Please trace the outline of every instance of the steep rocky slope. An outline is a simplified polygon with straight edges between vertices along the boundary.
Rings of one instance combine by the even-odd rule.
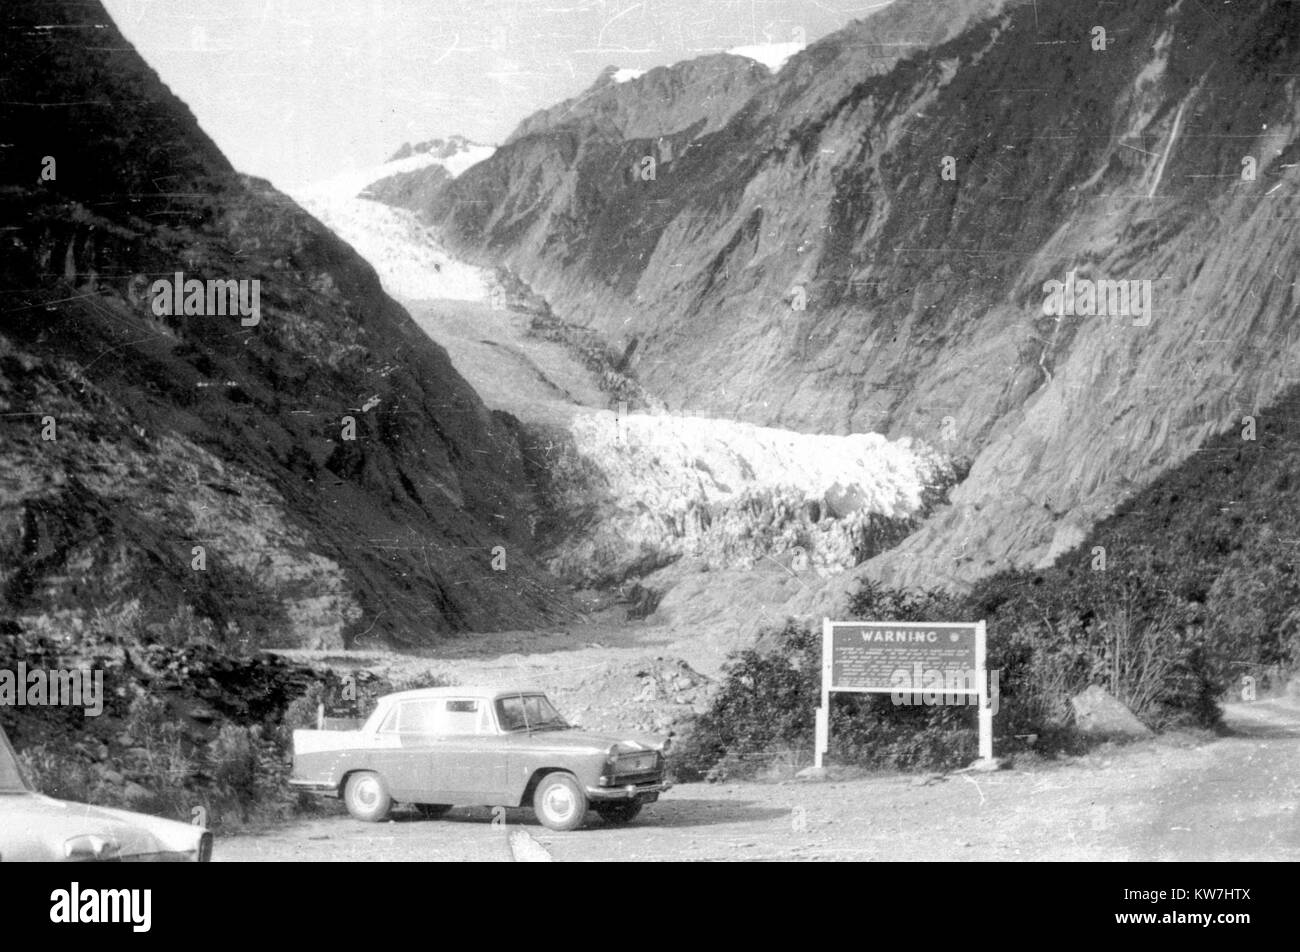
[[[611,134],[624,139],[651,139],[691,128],[698,136],[719,130],[770,78],[770,70],[750,58],[723,53],[699,58],[668,67],[658,67],[621,82],[614,67],[606,69],[586,93],[526,118],[508,139],[506,145],[563,127],[582,129],[592,133]]]
[[[868,574],[897,582],[958,585],[1008,565],[1042,565],[1078,542],[1095,519],[1207,440],[1273,400],[1293,373],[1297,220],[1295,213],[1300,6],[1280,0],[1225,6],[1173,0],[1124,5],[1070,0],[953,5],[900,0],[881,13],[808,47],[715,129],[655,120],[655,138],[624,136],[637,125],[536,118],[491,158],[439,190],[422,209],[455,251],[479,261],[505,261],[548,300],[561,318],[595,328],[628,357],[628,367],[670,408],[813,431],[920,437],[974,463],[951,503],[899,548],[867,564]],[[1045,313],[1046,291],[1075,271],[1077,279],[1150,282],[1151,313],[1088,317],[1086,297],[1064,314]],[[617,96],[633,96],[644,78],[617,85]]]
[[[264,182],[239,176],[122,36],[97,2],[48,1],[6,4],[0,16],[0,226],[5,251],[0,263],[0,612],[13,624],[67,638],[128,611],[157,636],[259,644],[423,643],[445,631],[531,625],[563,605],[528,559],[531,496],[511,424],[485,408],[445,356],[382,291],[373,269],[327,230]],[[259,305],[242,316],[167,315],[151,283],[180,272],[188,279],[241,281],[250,305],[256,287]],[[502,572],[491,567],[497,545],[508,557]]]

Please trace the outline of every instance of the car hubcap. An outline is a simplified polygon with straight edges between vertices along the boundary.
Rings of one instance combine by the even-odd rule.
[[[358,802],[363,806],[368,808],[376,805],[378,798],[378,793],[377,784],[372,780],[365,780],[358,786],[357,795]]]
[[[572,814],[575,804],[571,792],[565,787],[557,785],[548,791],[545,801],[549,813],[558,820],[565,820]]]

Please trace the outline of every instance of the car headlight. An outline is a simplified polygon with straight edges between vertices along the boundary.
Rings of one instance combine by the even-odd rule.
[[[71,838],[65,842],[64,853],[67,859],[75,861],[101,861],[115,856],[117,849],[117,844],[101,836],[90,834]]]
[[[618,757],[616,748],[611,748],[607,754],[606,759],[599,778],[598,783],[602,787],[611,785],[617,770],[617,761]]]

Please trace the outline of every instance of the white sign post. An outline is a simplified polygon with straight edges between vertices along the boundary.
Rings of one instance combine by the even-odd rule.
[[[834,622],[824,617],[820,707],[817,711],[815,737],[815,767],[822,768],[829,745],[830,697],[832,693],[886,693],[904,696],[909,704],[927,695],[973,698],[978,710],[979,753],[982,760],[993,759],[992,719],[993,713],[986,662],[987,640],[986,623]]]

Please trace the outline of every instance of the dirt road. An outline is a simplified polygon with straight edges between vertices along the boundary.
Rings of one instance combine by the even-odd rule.
[[[359,823],[344,815],[296,823],[273,832],[218,840],[219,861],[510,861],[509,832],[523,829],[558,861],[769,860],[1300,860],[1300,706],[1293,698],[1234,705],[1227,711],[1231,735],[1207,740],[1173,736],[1120,748],[1105,748],[1083,759],[991,774],[885,775],[847,781],[684,785],[675,788],[627,828],[610,828],[593,818],[582,831],[558,835],[538,825],[528,810],[508,810],[502,826],[487,809],[460,809],[436,822],[396,813],[393,821],[378,825]]]

